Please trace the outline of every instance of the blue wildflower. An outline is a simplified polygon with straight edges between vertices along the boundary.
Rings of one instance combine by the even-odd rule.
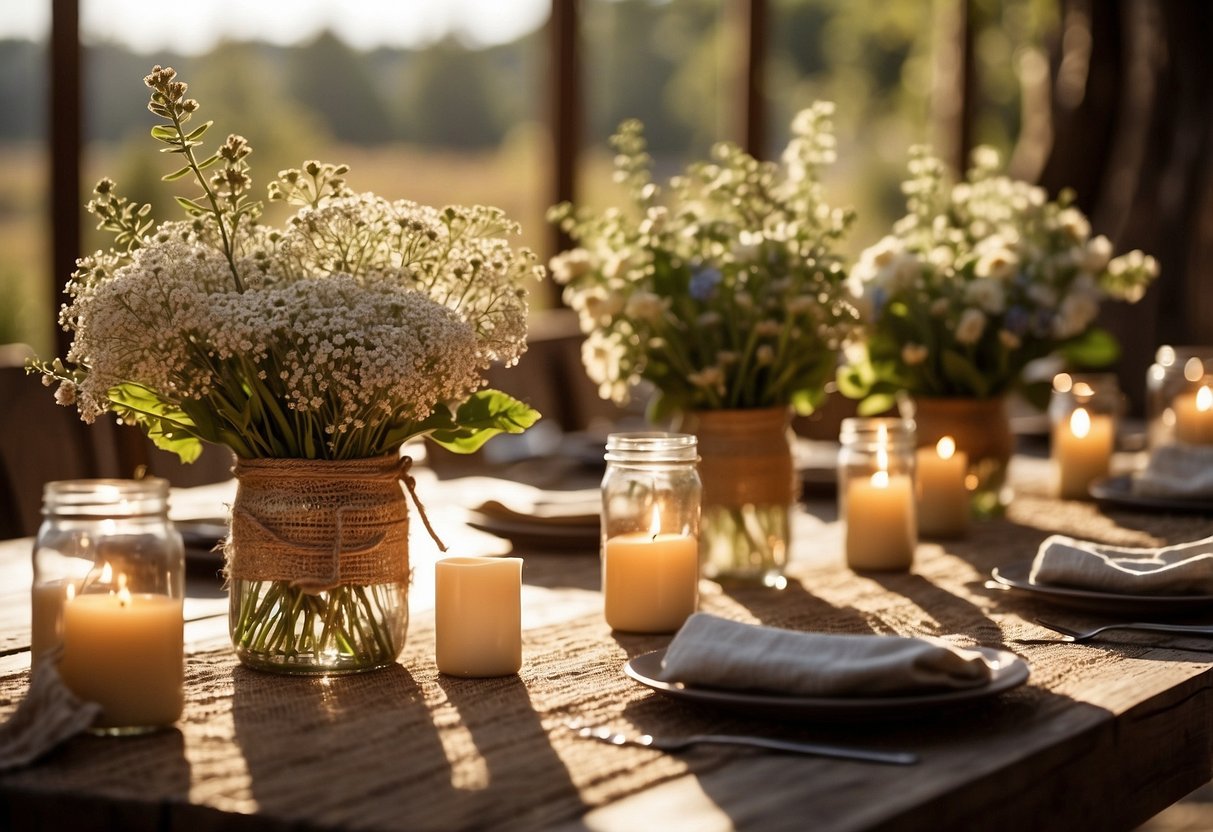
[[[717,269],[708,267],[694,270],[689,283],[689,293],[696,300],[702,302],[709,300],[715,292],[716,288],[723,279],[722,273]]]

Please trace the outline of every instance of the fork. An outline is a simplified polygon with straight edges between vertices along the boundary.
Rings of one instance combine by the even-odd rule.
[[[755,736],[712,734],[689,735],[684,737],[655,737],[649,734],[628,734],[600,726],[586,726],[575,723],[569,723],[565,726],[582,738],[591,739],[617,746],[637,746],[666,751],[674,751],[698,744],[711,744],[745,746],[785,752],[894,765],[912,765],[919,761],[918,755],[910,752],[893,752],[784,740]]]
[[[1077,630],[1069,628],[1037,618],[1034,623],[1063,635],[1062,641],[1077,643],[1086,642],[1104,632],[1111,630],[1127,630],[1197,636],[1213,636],[1213,626],[1133,622],[1108,624],[1087,630]]]

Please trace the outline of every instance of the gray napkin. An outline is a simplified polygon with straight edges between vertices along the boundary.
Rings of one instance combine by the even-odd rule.
[[[30,688],[16,710],[0,728],[0,772],[21,767],[33,762],[73,736],[88,729],[102,711],[100,704],[79,700],[63,682],[58,670],[58,654],[53,652],[37,662],[32,671]]]
[[[989,682],[992,670],[981,653],[922,638],[869,635],[839,635],[791,631],[736,622],[698,612],[690,617],[673,639],[662,662],[662,680],[715,688],[768,691],[790,695],[821,696],[906,694],[931,690],[981,687]]]
[[[1190,498],[1213,497],[1213,446],[1177,444],[1159,447],[1151,453],[1145,468],[1132,477],[1132,492],[1145,496]]]
[[[1080,540],[1054,534],[1041,543],[1033,563],[1029,578],[1030,582],[1045,585],[1057,585],[1120,593],[1150,595],[1213,594],[1213,537],[1162,548],[1126,548]]]

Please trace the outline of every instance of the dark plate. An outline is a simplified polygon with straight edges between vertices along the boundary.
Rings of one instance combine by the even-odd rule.
[[[1181,513],[1213,513],[1213,499],[1205,497],[1171,497],[1135,494],[1132,490],[1132,475],[1119,475],[1098,480],[1092,483],[1089,488],[1090,495],[1101,504],[1111,507],[1153,511]]]
[[[495,517],[475,512],[467,525],[511,541],[516,549],[541,550],[547,552],[565,551],[578,553],[589,552],[597,553],[600,546],[600,528],[598,524],[575,525],[547,522],[537,519],[533,522]]]
[[[993,570],[992,577],[994,582],[1010,591],[1061,606],[1113,615],[1170,615],[1205,610],[1213,606],[1213,595],[1132,595],[1030,583],[1028,579],[1032,563],[1027,562],[998,567]]]
[[[983,687],[898,696],[862,697],[810,697],[692,687],[660,680],[661,661],[665,654],[665,648],[635,657],[625,664],[625,673],[638,682],[671,697],[688,701],[726,707],[748,713],[807,719],[865,718],[901,716],[911,712],[947,707],[992,696],[1023,684],[1029,678],[1029,666],[1023,659],[1008,651],[985,647],[978,647],[992,670],[991,682]]]

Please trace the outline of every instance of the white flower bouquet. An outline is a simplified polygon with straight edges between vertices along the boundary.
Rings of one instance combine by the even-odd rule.
[[[978,147],[964,181],[949,185],[941,162],[922,147],[912,149],[908,180],[903,183],[909,213],[894,225],[893,233],[863,252],[847,280],[865,326],[864,350],[839,375],[840,390],[861,401],[861,412],[878,413],[893,405],[900,390],[926,397],[991,398],[1020,385],[1024,366],[1059,350],[1087,366],[1107,365],[1117,357],[1117,345],[1110,334],[1093,326],[1102,300],[1110,298],[1136,302],[1159,271],[1155,259],[1136,250],[1114,259],[1112,243],[1104,236],[1092,236],[1089,222],[1066,191],[1050,202],[1043,189],[999,175],[1000,160],[994,149]]]
[[[205,158],[200,149],[209,124],[186,126],[199,107],[171,68],[156,67],[144,81],[151,91],[149,110],[163,121],[151,131],[179,166],[165,180],[194,179],[202,193],[177,199],[188,219],[154,224],[149,208],[116,195],[112,181],[102,179],[88,208],[115,237],[115,246],[79,260],[59,319],[74,336],[66,361],[32,362],[63,404],[76,403],[83,419],[90,422],[106,411],[144,428],[157,445],[191,462],[206,441],[230,447],[239,460],[360,460],[398,457],[402,442],[422,435],[457,451],[470,452],[498,432],[520,433],[539,417],[532,409],[499,392],[480,389],[491,362],[514,363],[526,346],[528,284],[544,274],[530,250],[510,245],[518,227],[494,208],[435,208],[353,192],[345,183],[346,167],[314,162],[280,173],[268,190],[269,200],[283,200],[298,209],[281,229],[260,224],[261,204],[252,199],[248,142],[235,134]],[[262,581],[241,603],[233,635],[272,651],[357,656],[368,651],[394,656],[401,646],[360,628],[354,607],[372,605],[362,586],[326,586],[326,594],[298,582]],[[336,549],[341,549],[342,505],[338,509]]]
[[[583,360],[602,397],[625,403],[636,385],[647,381],[655,392],[651,413],[655,420],[677,411],[793,406],[805,414],[821,402],[824,385],[835,372],[837,351],[856,320],[844,288],[845,270],[834,248],[853,218],[851,212],[826,205],[817,172],[835,158],[829,104],[821,103],[798,114],[781,165],[758,161],[729,142],[714,146],[711,162],[697,162],[669,182],[668,192],[653,181],[641,123],[627,120],[614,137],[616,180],[626,187],[631,205],[598,213],[561,203],[548,216],[580,245],[552,259],[553,278],[565,285],[564,299],[579,313],[581,328],[587,334]]]

